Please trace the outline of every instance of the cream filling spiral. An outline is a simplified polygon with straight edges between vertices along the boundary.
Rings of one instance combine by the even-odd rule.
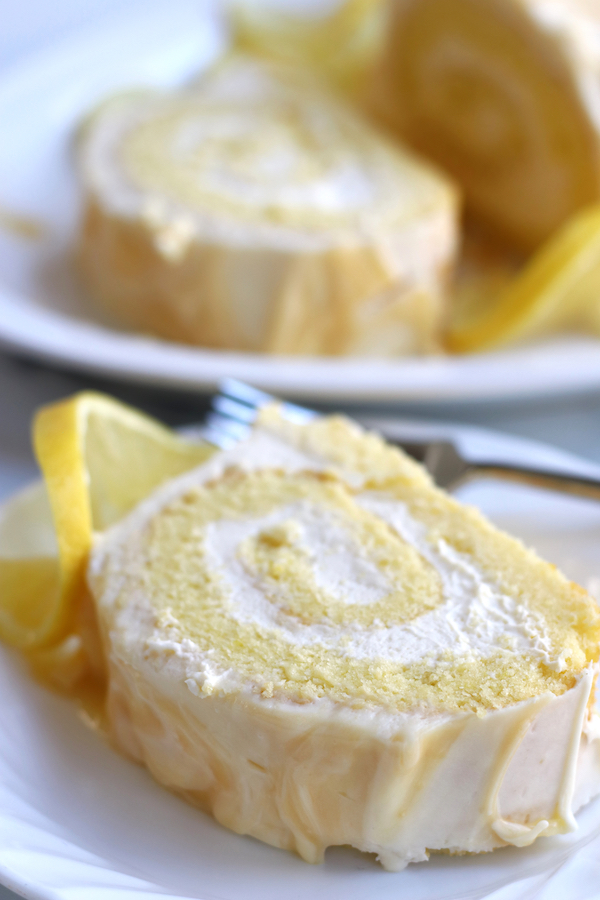
[[[250,690],[265,695],[299,700],[354,697],[359,703],[407,708],[418,702],[441,708],[476,708],[518,701],[548,688],[548,678],[561,694],[570,651],[547,628],[543,615],[506,589],[449,540],[431,535],[414,502],[365,485],[357,473],[346,473],[260,430],[247,442],[205,465],[204,473],[147,522],[142,542],[125,543],[127,557],[119,563],[132,578],[118,588],[141,595],[145,607],[154,611],[155,626],[147,636],[144,652],[151,661],[167,651],[185,660],[187,684],[193,692]],[[135,588],[135,565],[144,569],[143,581]],[[454,689],[461,678],[466,686],[463,692]]]
[[[254,623],[267,630],[277,628],[284,640],[301,645],[320,644],[326,652],[343,645],[344,655],[360,659],[382,660],[405,664],[427,660],[434,666],[447,651],[462,656],[488,658],[502,650],[508,654],[528,653],[559,669],[562,661],[554,658],[541,620],[486,579],[470,560],[442,541],[437,548],[429,543],[423,529],[403,505],[382,495],[365,493],[356,496],[358,506],[374,513],[431,566],[441,581],[442,599],[437,607],[405,622],[385,624],[378,616],[365,626],[358,617],[349,620],[341,616],[343,629],[324,622],[307,624],[304,619],[281,612],[291,586],[287,582],[274,586],[268,568],[254,548],[293,548],[299,560],[311,570],[314,594],[323,592],[333,606],[368,607],[388,598],[396,591],[392,579],[334,515],[318,506],[301,501],[259,519],[223,520],[208,526],[205,541],[207,563],[227,585],[227,604],[237,622]],[[271,554],[271,564],[277,566],[276,552]]]

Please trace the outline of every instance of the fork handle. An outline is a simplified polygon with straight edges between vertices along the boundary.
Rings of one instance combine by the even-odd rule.
[[[538,487],[596,500],[600,500],[600,480],[547,470],[534,469],[522,466],[514,466],[492,462],[490,463],[479,463],[471,465],[459,481],[462,483],[482,475],[526,484]]]

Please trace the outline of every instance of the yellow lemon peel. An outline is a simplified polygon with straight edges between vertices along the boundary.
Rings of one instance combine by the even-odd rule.
[[[94,532],[104,530],[122,517],[162,482],[198,465],[213,452],[209,445],[186,441],[152,419],[103,395],[86,392],[39,410],[33,426],[34,448],[44,479],[16,495],[0,508],[0,639],[26,652],[40,674],[52,673],[52,681],[64,687],[72,685],[93,662],[93,641],[84,647],[83,632],[92,632],[85,583],[85,567]]]
[[[571,219],[536,253],[519,273],[493,298],[481,295],[476,306],[471,305],[468,312],[450,322],[446,337],[447,350],[459,353],[493,349],[507,344],[548,335],[561,330],[600,331],[600,206],[594,205]]]

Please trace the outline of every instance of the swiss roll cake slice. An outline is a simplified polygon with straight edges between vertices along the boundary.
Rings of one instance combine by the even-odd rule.
[[[85,209],[79,243],[80,268],[91,292],[114,317],[131,327],[174,340],[211,347],[283,353],[389,355],[424,352],[435,348],[443,312],[445,279],[454,256],[456,239],[456,193],[447,181],[407,152],[386,141],[366,120],[303,71],[236,54],[224,60],[196,84],[175,93],[137,92],[116,97],[102,105],[83,127],[78,146],[79,169],[85,194]]]
[[[600,8],[592,3],[551,0],[392,0],[388,35],[373,95],[373,103],[392,130],[446,169],[464,189],[467,205],[501,234],[528,250],[537,246],[577,210],[600,199],[600,79]]]
[[[575,829],[574,811],[600,790],[600,734],[592,702],[600,639],[600,615],[594,600],[528,549],[435,487],[423,469],[400,452],[343,418],[317,419],[306,425],[290,424],[273,408],[265,412],[249,438],[161,488],[95,543],[87,576],[95,599],[109,673],[107,720],[112,739],[122,751],[146,764],[157,780],[213,814],[222,825],[319,862],[328,846],[348,844],[375,854],[390,871],[427,858],[430,851],[481,852],[508,844],[526,846],[539,837]]]

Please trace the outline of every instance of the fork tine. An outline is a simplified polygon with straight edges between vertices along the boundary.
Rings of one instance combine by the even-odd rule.
[[[240,443],[247,435],[231,428],[229,426],[223,427],[221,423],[213,420],[204,424],[201,430],[201,436],[203,440],[208,442],[221,449],[228,449]]]
[[[223,450],[229,449],[239,443],[239,439],[229,435],[219,429],[214,429],[204,424],[197,433],[197,437],[206,442]]]
[[[293,404],[281,402],[273,396],[234,379],[225,379],[220,384],[220,390],[211,400],[211,411],[207,414],[203,429],[203,438],[221,449],[228,449],[247,437],[260,409],[270,403],[278,403],[285,418],[293,422],[303,424],[318,415],[315,411]]]
[[[224,416],[217,412],[209,412],[206,418],[205,424],[206,428],[212,431],[234,439],[238,441],[246,437],[250,432],[251,428],[251,424],[235,420],[228,416]]]
[[[296,424],[304,424],[320,415],[314,410],[294,404],[286,402],[282,404],[283,417]]]
[[[256,407],[246,405],[221,394],[217,394],[212,400],[212,407],[215,412],[240,422],[245,422],[251,425],[255,420],[257,415],[257,411]]]
[[[292,403],[282,402],[273,396],[234,379],[225,379],[220,384],[220,391],[213,401],[213,408],[217,409],[217,405],[224,401],[234,401],[238,406],[236,407],[239,413],[241,403],[253,410],[257,410],[266,405],[275,402],[280,403],[283,414],[289,420],[299,424],[303,424],[318,415],[316,411]],[[231,408],[233,417],[237,418],[232,407]]]
[[[269,394],[252,387],[246,383],[230,378],[225,378],[219,384],[219,394],[255,408],[259,408],[271,402],[275,402],[277,398]]]
[[[228,449],[248,437],[261,408],[270,403],[278,403],[285,418],[296,423],[303,424],[319,415],[316,411],[293,404],[282,402],[273,396],[234,379],[225,379],[220,385],[220,391],[212,399],[212,409],[207,416],[204,429],[205,439],[224,449]],[[453,444],[447,441],[430,441],[420,444],[395,440],[390,441],[402,447],[411,455],[423,463],[439,486],[451,488],[462,481],[470,468],[469,464],[461,458]]]

